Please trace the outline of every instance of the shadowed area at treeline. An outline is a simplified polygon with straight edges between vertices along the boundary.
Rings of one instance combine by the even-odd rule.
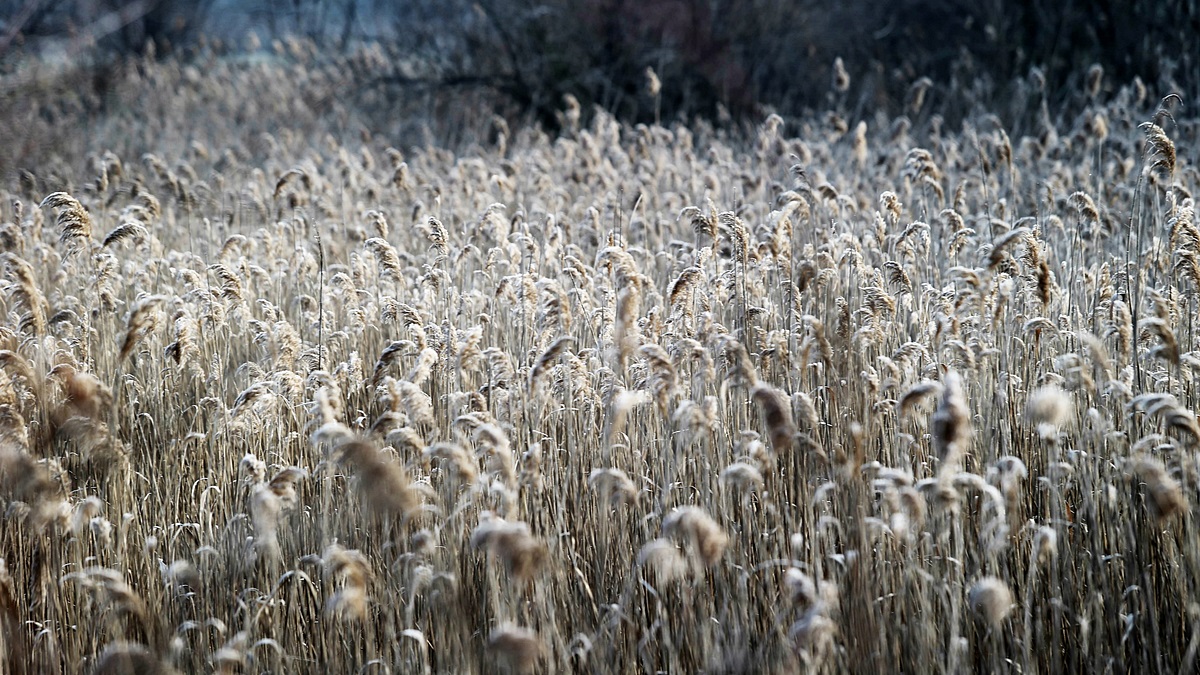
[[[101,95],[121,76],[122,57],[147,53],[194,59],[207,50],[244,54],[249,32],[266,44],[283,37],[308,38],[319,51],[346,53],[365,44],[378,45],[390,66],[344,83],[346,94],[390,100],[432,90],[452,99],[465,90],[509,120],[531,119],[554,131],[562,123],[556,114],[568,93],[579,101],[586,120],[596,105],[631,123],[696,118],[759,122],[767,111],[789,116],[832,105],[851,119],[879,111],[892,115],[910,112],[914,100],[934,107],[952,124],[976,109],[986,109],[1013,126],[1035,118],[1041,96],[1030,106],[1032,86],[1038,83],[1052,112],[1086,94],[1088,68],[1099,65],[1114,88],[1138,77],[1154,91],[1194,92],[1200,76],[1195,37],[1200,34],[1200,4],[1195,0],[1038,2],[1034,0],[849,0],[842,2],[751,0],[325,0],[74,0],[0,0],[0,61],[7,63],[52,44],[63,47],[73,65],[87,71],[87,85]]]

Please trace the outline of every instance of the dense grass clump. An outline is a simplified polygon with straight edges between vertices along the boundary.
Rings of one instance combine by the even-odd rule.
[[[139,107],[118,105],[0,187],[3,323],[0,327],[0,672],[143,672],[1193,672],[1200,640],[1200,426],[1195,418],[1200,237],[1194,215],[1196,121],[1133,84],[1056,120],[1042,107],[1038,127],[1010,132],[982,113],[950,130],[930,110],[913,119],[772,116],[744,134],[697,125],[625,126],[599,111],[586,126],[567,103],[561,137],[496,121],[477,143],[397,149],[362,128],[352,109],[313,96],[344,61],[310,67],[286,60],[214,61],[209,68],[140,61],[120,87]],[[45,103],[54,119],[72,119],[73,99],[67,93]]]

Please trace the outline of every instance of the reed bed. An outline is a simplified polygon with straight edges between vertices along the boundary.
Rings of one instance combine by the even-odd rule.
[[[338,73],[372,67],[373,51],[328,58],[292,42],[270,59],[135,62],[104,114],[64,133],[59,150],[1,185],[0,466],[0,671],[12,673],[227,672],[758,672],[1194,672],[1200,640],[1200,426],[1195,418],[1200,237],[1194,215],[1196,124],[1174,97],[1151,93],[1141,82],[1099,84],[1079,108],[1052,116],[1029,81],[1030,121],[1010,130],[981,110],[952,130],[920,94],[901,119],[831,110],[736,130],[678,123],[630,126],[564,101],[561,134],[487,119],[452,149],[431,142],[398,149],[335,94]],[[40,122],[74,120],[87,95],[53,90]],[[843,70],[831,86],[853,90]]]

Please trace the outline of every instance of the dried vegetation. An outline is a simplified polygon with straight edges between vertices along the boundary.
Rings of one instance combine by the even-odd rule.
[[[102,126],[0,189],[0,304],[0,671],[9,672],[837,672],[1193,672],[1200,638],[1200,554],[1197,398],[1200,237],[1194,214],[1196,123],[1136,83],[1093,96],[1086,108],[1015,131],[982,114],[951,130],[916,96],[909,119],[773,118],[741,135],[696,126],[624,126],[602,113],[559,137],[493,124],[491,139],[457,149],[388,147],[336,107],[324,117],[300,96],[349,63],[324,63],[299,47],[281,61],[216,61],[209,67],[140,61],[126,86],[145,105],[112,110]],[[278,132],[245,138],[251,124],[277,124]],[[832,86],[853,88],[842,70]]]

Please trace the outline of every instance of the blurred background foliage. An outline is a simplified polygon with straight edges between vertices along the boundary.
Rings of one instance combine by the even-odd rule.
[[[86,70],[86,84],[102,96],[127,56],[194,58],[201,50],[244,51],[251,32],[265,45],[287,36],[304,36],[321,52],[347,52],[365,44],[378,45],[388,67],[349,76],[341,95],[368,95],[374,102],[409,95],[411,91],[464,92],[508,119],[533,119],[552,131],[563,124],[564,95],[574,96],[586,118],[597,105],[632,123],[702,118],[717,121],[760,120],[767,111],[789,117],[820,108],[853,119],[879,113],[915,116],[934,107],[950,123],[978,109],[993,113],[1013,129],[1032,121],[1043,101],[1054,111],[1090,95],[1086,72],[1097,63],[1103,70],[1101,86],[1113,89],[1138,77],[1158,96],[1174,91],[1190,102],[1200,79],[1200,0],[842,0],[838,2],[753,0],[253,0],[0,0],[0,68],[10,69],[20,55],[58,50],[73,67]],[[647,68],[656,74],[661,90],[649,87]],[[839,58],[845,69],[840,83],[833,65]]]

